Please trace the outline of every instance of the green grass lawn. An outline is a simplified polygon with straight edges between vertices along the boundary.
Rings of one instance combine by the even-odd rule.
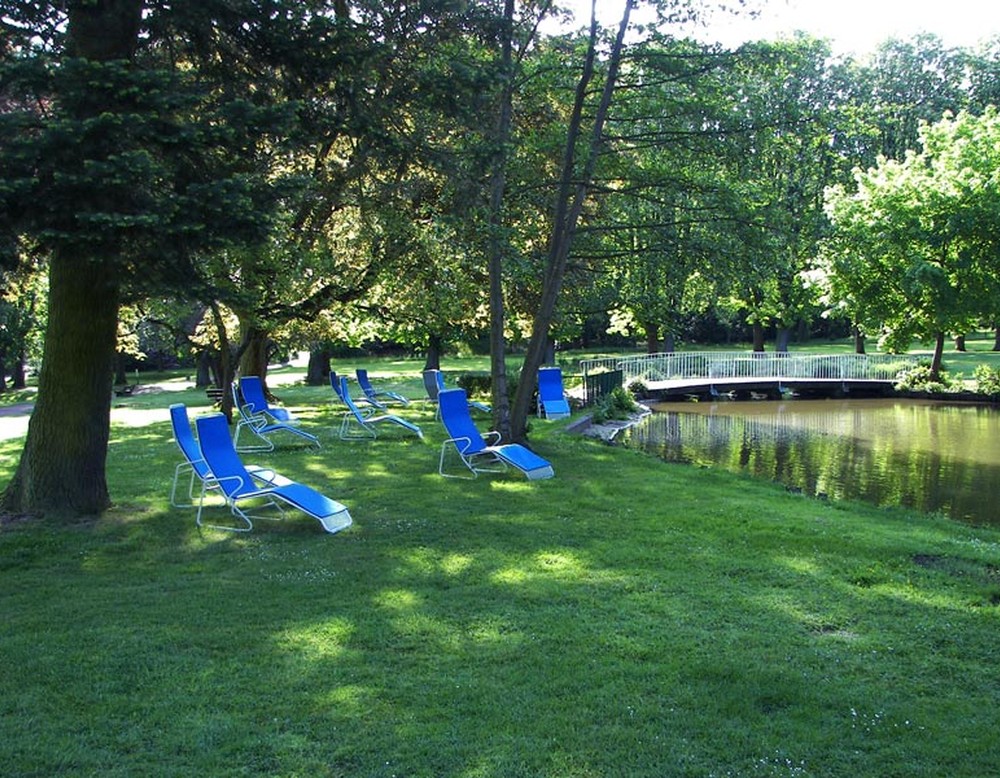
[[[306,516],[258,524],[248,536],[195,528],[193,512],[169,508],[167,497],[177,457],[165,409],[173,400],[206,406],[204,394],[187,389],[142,393],[118,401],[107,468],[115,507],[95,523],[20,522],[0,530],[0,763],[4,776],[94,775],[477,776],[982,776],[996,773],[1000,696],[1000,532],[901,511],[809,500],[771,484],[710,470],[669,464],[566,433],[564,423],[533,423],[531,445],[554,464],[556,478],[530,484],[514,473],[459,482],[436,474],[443,431],[426,405],[400,411],[425,427],[426,440],[391,431],[370,444],[338,441],[339,414],[329,388],[275,383],[276,392],[323,441],[321,451],[296,445],[246,458],[312,485],[351,508],[355,526],[332,537]],[[375,380],[422,396],[418,362],[368,364]],[[22,440],[0,440],[0,482],[10,477]]]

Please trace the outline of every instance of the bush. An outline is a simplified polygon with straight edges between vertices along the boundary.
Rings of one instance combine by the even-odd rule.
[[[473,373],[465,373],[458,376],[456,382],[458,386],[466,391],[467,396],[471,397],[480,396],[490,396],[492,392],[492,379],[489,374]]]
[[[645,397],[648,392],[648,388],[644,381],[640,379],[635,379],[628,384],[628,391],[635,397]]]
[[[922,362],[913,367],[902,371],[897,376],[895,387],[896,391],[910,391],[934,393],[940,393],[952,391],[956,388],[955,380],[942,371],[937,380],[933,380],[930,363]]]
[[[616,387],[596,403],[592,416],[592,422],[599,424],[612,420],[625,420],[638,410],[638,406],[629,391],[621,387]]]
[[[988,365],[980,365],[976,367],[974,374],[976,392],[982,394],[994,396],[1000,395],[1000,369],[992,367]]]

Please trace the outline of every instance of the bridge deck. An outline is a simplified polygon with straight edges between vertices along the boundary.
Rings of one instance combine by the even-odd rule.
[[[647,382],[647,389],[656,395],[670,396],[696,394],[727,393],[733,391],[755,391],[771,393],[783,390],[848,391],[852,389],[872,391],[889,389],[895,384],[893,380],[822,378],[776,377],[772,378],[750,377],[715,378],[697,377]]]

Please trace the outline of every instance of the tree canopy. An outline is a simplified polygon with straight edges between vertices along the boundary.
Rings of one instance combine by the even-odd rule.
[[[103,475],[120,313],[164,321],[189,342],[213,341],[221,383],[230,381],[240,355],[243,371],[263,374],[275,339],[305,345],[386,341],[427,352],[430,363],[449,338],[491,344],[496,426],[510,439],[525,437],[535,370],[551,355],[554,338],[576,340],[585,328],[644,335],[650,350],[692,336],[696,321],[739,322],[763,349],[765,328],[779,334],[817,320],[816,280],[821,278],[827,311],[880,335],[886,348],[996,320],[996,129],[1000,46],[951,50],[933,36],[886,42],[868,61],[833,57],[825,43],[803,36],[727,49],[673,36],[670,22],[696,9],[686,0],[655,3],[660,21],[640,30],[631,23],[632,1],[616,27],[543,34],[538,21],[556,12],[547,0],[389,3],[360,0],[161,2],[134,0],[35,3],[2,3],[0,51],[0,263],[7,288],[0,309],[6,323],[0,360],[22,364],[34,350],[31,329],[44,330],[37,403],[19,469],[1,499],[4,510],[98,512],[109,502]],[[514,347],[524,354],[522,381],[509,407],[504,365]],[[211,324],[212,337],[189,337],[200,317]]]

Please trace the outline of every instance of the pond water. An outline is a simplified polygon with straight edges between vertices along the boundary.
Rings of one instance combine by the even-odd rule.
[[[860,499],[880,506],[894,505],[941,513],[968,523],[1000,525],[1000,411],[984,406],[945,404],[907,400],[794,400],[775,402],[729,402],[656,405],[653,414],[623,434],[624,444],[648,451],[668,461],[716,466],[773,480],[810,495],[841,499]]]

